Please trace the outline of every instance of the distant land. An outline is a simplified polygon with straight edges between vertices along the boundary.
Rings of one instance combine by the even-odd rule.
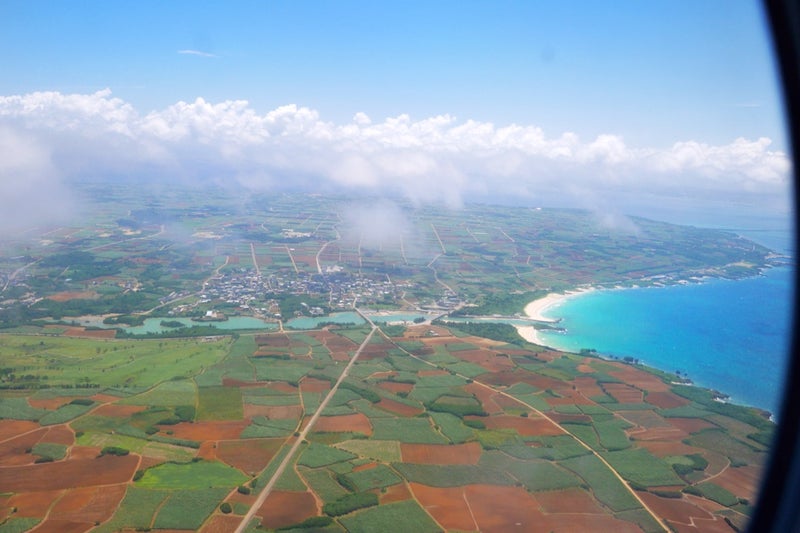
[[[751,514],[775,425],[762,410],[726,403],[722,393],[693,386],[686,377],[585,350],[570,354],[525,341],[516,328],[557,328],[559,324],[526,317],[525,305],[550,293],[576,289],[691,284],[707,278],[743,279],[791,261],[788,257],[729,231],[678,225],[622,215],[566,209],[473,205],[452,209],[381,199],[352,199],[306,194],[272,195],[230,190],[139,189],[131,184],[110,188],[82,185],[82,217],[69,223],[2,234],[0,253],[0,528],[21,532],[38,527],[71,531],[139,529],[202,531],[302,530],[307,531],[505,531],[510,529],[647,531],[740,531]]]

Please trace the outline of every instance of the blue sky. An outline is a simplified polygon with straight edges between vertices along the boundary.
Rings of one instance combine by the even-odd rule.
[[[293,173],[297,180],[346,187],[386,188],[409,195],[434,177],[444,184],[431,195],[453,204],[462,200],[445,190],[459,185],[472,196],[494,189],[507,196],[549,199],[571,171],[575,176],[573,198],[590,198],[616,184],[635,183],[634,191],[649,195],[691,196],[696,192],[686,185],[699,176],[708,180],[702,191],[719,189],[720,174],[735,174],[735,201],[742,202],[746,191],[775,195],[788,161],[775,74],[758,2],[743,1],[475,2],[224,2],[56,2],[4,0],[0,5],[0,122],[19,143],[32,142],[45,156],[51,173],[73,176],[87,171],[68,155],[76,150],[92,160],[108,159],[108,147],[92,157],[92,128],[110,128],[125,146],[125,162],[189,179],[198,153],[223,177],[269,187]],[[295,166],[277,157],[260,159],[241,147],[257,138],[286,155],[310,142],[321,163]],[[290,146],[274,144],[276,122],[266,116],[282,108],[280,121],[294,137]],[[476,160],[476,146],[507,149]],[[70,129],[85,141],[59,138],[52,132]],[[505,168],[496,180],[480,179],[499,165]],[[236,130],[252,132],[248,139],[234,139]],[[397,170],[398,159],[415,167]],[[213,145],[220,157],[210,156],[206,145]],[[465,156],[442,161],[455,150]],[[147,152],[139,161],[130,151]],[[20,140],[19,130],[34,137]],[[323,147],[320,138],[334,139]]]

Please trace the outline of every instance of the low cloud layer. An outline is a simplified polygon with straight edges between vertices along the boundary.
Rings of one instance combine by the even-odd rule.
[[[455,208],[466,200],[509,198],[522,202],[571,205],[587,203],[586,198],[636,197],[705,198],[756,205],[777,202],[788,194],[790,161],[786,153],[771,149],[770,138],[736,139],[725,145],[710,145],[698,140],[678,140],[668,148],[638,147],[612,133],[585,140],[570,132],[552,135],[533,125],[499,125],[444,115],[415,120],[406,115],[375,121],[360,112],[349,123],[337,124],[324,120],[315,110],[290,104],[261,114],[244,101],[207,102],[201,98],[189,103],[179,102],[162,110],[143,113],[106,90],[91,94],[64,94],[49,91],[0,98],[0,195],[7,204],[21,205],[38,201],[29,189],[13,185],[25,180],[40,191],[49,187],[57,192],[63,183],[80,178],[155,181],[231,183],[261,190],[296,189],[375,194],[400,194],[417,203],[438,202]]]

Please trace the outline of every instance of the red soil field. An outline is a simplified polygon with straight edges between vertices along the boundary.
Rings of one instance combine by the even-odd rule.
[[[670,424],[690,434],[701,431],[704,429],[719,427],[714,424],[703,419],[693,418],[670,418],[669,420]]]
[[[49,299],[58,302],[63,302],[75,299],[92,299],[97,297],[98,293],[91,291],[63,291],[65,292],[60,292],[47,297]]]
[[[298,388],[286,382],[278,381],[276,382],[272,382],[266,385],[266,388],[277,391],[287,393],[298,393]]]
[[[669,392],[670,385],[663,382],[660,378],[641,370],[619,364],[621,370],[609,372],[609,374],[620,379],[623,383],[627,383],[633,386],[649,392]]]
[[[651,392],[646,396],[645,401],[654,405],[659,408],[668,409],[678,407],[690,403],[688,399],[683,398],[669,391],[664,392]]]
[[[18,509],[14,516],[23,517],[44,517],[53,501],[57,499],[62,494],[63,490],[49,490],[51,491],[30,492],[14,495],[8,500],[8,505]]]
[[[99,403],[114,403],[120,399],[118,396],[114,396],[109,394],[98,393],[91,396],[91,399]]]
[[[610,531],[616,533],[641,533],[641,529],[636,524],[617,519],[607,514],[579,514],[565,513],[547,515],[543,525],[548,525],[547,529],[543,529],[543,531],[563,531],[567,532],[590,531]]]
[[[254,340],[258,346],[282,347],[285,348],[290,345],[290,339],[285,333],[275,333],[273,334],[257,335]]]
[[[638,494],[643,501],[659,516],[668,521],[674,523],[691,524],[692,519],[712,519],[712,514],[706,511],[689,502],[685,497],[680,499],[666,498],[662,498],[647,492],[639,492]]]
[[[81,459],[92,459],[97,457],[101,451],[101,447],[87,446],[79,446],[75,445],[70,448],[68,456],[70,460]]]
[[[553,528],[547,528],[545,517],[539,510],[538,504],[534,496],[521,487],[510,487],[487,485],[470,485],[463,488],[465,495],[480,531],[486,533],[494,532],[503,533],[510,531],[549,531]]]
[[[95,338],[108,339],[113,339],[116,335],[116,330],[112,329],[87,330],[82,327],[75,327],[73,328],[67,328],[63,334],[64,336],[73,337]]]
[[[57,462],[15,467],[10,467],[3,469],[3,475],[0,479],[0,492],[29,492],[89,486],[123,483],[131,479],[139,463],[139,456],[129,455],[123,457],[107,456],[91,459],[73,459]]]
[[[38,398],[28,398],[27,400],[29,405],[34,408],[41,409],[54,410],[62,406],[67,404],[77,397],[73,396],[69,396],[67,397],[45,398],[36,399]]]
[[[35,429],[39,427],[38,423],[28,421],[3,419],[0,422],[0,441],[5,440],[12,437]]]
[[[477,464],[482,452],[480,444],[476,442],[454,445],[434,445],[401,443],[401,451],[402,461],[408,463],[431,464]]]
[[[412,499],[412,495],[405,483],[399,483],[386,488],[386,491],[382,493],[379,491],[375,492],[378,494],[380,504],[384,504]]]
[[[445,370],[441,370],[437,369],[438,370],[420,370],[417,374],[421,377],[425,377],[436,376],[447,375],[450,373]]]
[[[414,385],[409,383],[399,383],[388,381],[384,381],[379,383],[378,382],[378,387],[396,394],[402,392],[410,392],[413,388]]]
[[[108,404],[98,407],[93,413],[94,415],[112,417],[126,418],[131,416],[136,413],[147,409],[147,406],[112,404]]]
[[[216,459],[217,455],[217,441],[204,441],[200,446],[197,453],[197,457],[207,460],[212,460]]]
[[[266,467],[269,462],[274,456],[284,441],[283,439],[248,439],[244,440],[224,441],[218,443],[217,450],[217,457],[232,466],[241,470],[246,473],[256,473]]]
[[[42,438],[41,442],[60,444],[70,446],[74,443],[74,433],[67,425],[50,426],[46,435]]]
[[[309,492],[272,491],[256,514],[263,518],[261,523],[265,527],[274,529],[300,522],[310,517],[317,515],[316,501],[313,495]]]
[[[441,488],[428,486],[411,482],[410,486],[412,493],[426,511],[446,530],[474,531],[478,529],[477,525],[471,517],[470,510],[464,495],[464,487]]]
[[[589,399],[584,395],[570,388],[562,387],[554,391],[563,397],[558,398],[550,397],[545,398],[547,403],[552,406],[561,405],[590,405],[595,403]]]
[[[703,452],[703,450],[684,444],[679,440],[659,441],[640,441],[636,443],[636,447],[640,447],[646,449],[657,457],[664,457],[676,455],[686,455]]]
[[[712,481],[738,496],[746,498],[753,504],[757,493],[757,489],[760,485],[762,472],[761,468],[755,466],[731,467],[726,469]]]
[[[218,514],[211,517],[200,530],[200,533],[230,533],[234,532],[241,522],[242,518],[241,516],[235,516]]]
[[[47,428],[40,428],[28,433],[9,439],[4,442],[0,443],[0,465],[5,466],[14,466],[32,464],[36,457],[25,452],[38,443],[47,432]]]
[[[599,386],[594,378],[590,377],[577,377],[572,382],[582,394],[588,397],[604,395],[603,390]]]
[[[552,491],[536,492],[535,497],[544,511],[549,514],[556,513],[576,513],[605,514],[600,504],[587,492],[576,488],[558,491]]]
[[[102,522],[109,519],[116,510],[126,491],[126,484],[97,487],[85,487],[68,490],[56,504],[51,511],[51,515],[60,519],[78,522],[89,522],[92,526],[95,521]]]
[[[514,429],[522,436],[549,435],[560,435],[565,433],[562,430],[545,418],[539,417],[530,417],[526,418],[517,416],[502,415],[478,418],[485,423],[487,429]]]
[[[248,424],[246,420],[239,421],[199,422],[190,423],[186,421],[173,426],[169,426],[175,438],[200,441],[209,440],[234,440],[238,438],[241,433]]]
[[[642,391],[624,383],[605,383],[604,387],[607,393],[616,399],[619,403],[641,403],[643,400],[643,395]]]
[[[412,417],[423,412],[424,408],[410,406],[390,399],[382,398],[380,402],[376,404],[376,406],[387,411],[406,417]]]
[[[573,414],[557,413],[548,413],[549,418],[550,418],[557,423],[574,422],[580,423],[589,422],[589,424],[592,420],[590,416],[581,414]]]
[[[329,390],[331,386],[331,382],[312,378],[304,377],[300,383],[300,387],[303,392],[325,392]]]
[[[579,364],[576,368],[578,372],[585,373],[593,373],[594,369],[589,365],[585,364]]]
[[[378,463],[376,462],[370,462],[361,465],[355,466],[352,471],[354,472],[358,472],[372,469],[376,467]]]
[[[492,415],[502,413],[503,410],[494,399],[499,394],[492,390],[476,383],[465,385],[464,389],[468,392],[475,395],[481,404],[483,410]]]
[[[318,432],[346,432],[350,431],[362,433],[368,436],[372,436],[373,430],[368,418],[363,413],[356,413],[358,414],[334,416],[321,416],[315,424],[313,431]],[[307,424],[307,418],[303,425]]]

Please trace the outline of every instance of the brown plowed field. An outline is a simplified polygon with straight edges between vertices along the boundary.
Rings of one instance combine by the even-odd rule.
[[[502,413],[503,410],[493,398],[498,394],[492,390],[475,383],[465,385],[464,389],[468,392],[475,395],[480,402],[483,409],[485,411],[491,415]]]
[[[603,390],[599,386],[595,378],[589,377],[578,377],[573,380],[573,383],[579,391],[587,397],[600,396],[604,394]]]
[[[482,452],[480,444],[476,442],[454,445],[434,445],[401,443],[401,451],[402,461],[406,463],[433,464],[477,464]]]
[[[704,430],[702,429],[715,428],[718,426],[704,419],[694,418],[670,418],[669,421],[673,426],[677,427],[690,434]]]
[[[548,528],[545,515],[539,511],[539,506],[534,496],[521,487],[510,487],[491,485],[469,485],[464,488],[465,494],[480,531],[484,533],[506,533],[510,531],[549,531],[553,528]]]
[[[241,433],[248,424],[245,419],[240,421],[198,422],[183,422],[173,426],[169,426],[175,438],[200,441],[209,440],[234,440],[238,438]]]
[[[624,383],[630,384],[633,386],[649,392],[666,392],[670,390],[670,385],[662,381],[657,377],[644,371],[631,367],[622,366],[620,370],[609,372],[610,375],[619,379]]]
[[[681,524],[673,525],[677,533],[696,533],[700,532],[705,533],[731,533],[732,529],[726,523],[723,519],[712,518],[708,520],[700,519],[696,519],[694,526]]]
[[[354,472],[358,472],[372,469],[376,467],[377,467],[378,463],[376,462],[370,462],[368,463],[367,463],[355,466],[352,471]]]
[[[217,441],[206,441],[202,442],[196,456],[203,459],[208,460],[212,460],[216,459],[217,455]]]
[[[362,433],[368,436],[372,436],[373,430],[369,420],[363,413],[356,413],[358,414],[334,416],[321,416],[315,424],[313,431],[318,432],[346,432],[350,431]],[[304,426],[307,422],[308,421],[304,421]]]
[[[34,408],[39,409],[54,410],[70,402],[77,397],[74,396],[64,397],[59,396],[54,398],[28,398],[27,400],[29,405]]]
[[[565,433],[548,420],[540,417],[530,417],[526,418],[517,416],[502,415],[500,416],[480,417],[488,429],[514,429],[522,436],[560,435]]]
[[[101,451],[101,447],[87,446],[79,446],[75,445],[70,448],[68,456],[70,460],[81,459],[93,459],[97,457]]]
[[[647,492],[639,492],[638,494],[645,503],[659,516],[671,522],[677,523],[690,524],[692,519],[708,519],[713,518],[710,513],[689,502],[685,497],[680,499],[666,498],[662,498]]]
[[[414,385],[410,383],[400,383],[389,381],[384,381],[379,383],[378,382],[378,387],[396,394],[402,392],[408,393],[412,390]]]
[[[235,516],[218,514],[211,517],[205,524],[200,531],[200,533],[233,533],[241,522],[242,518],[241,516]]]
[[[276,382],[272,382],[266,385],[266,388],[280,392],[288,393],[292,393],[296,394],[298,392],[298,388],[286,382],[278,381]]]
[[[679,440],[669,440],[667,441],[638,441],[636,444],[637,447],[645,448],[657,457],[664,457],[676,455],[687,455],[701,452],[702,450],[683,443]]]
[[[71,328],[67,328],[63,335],[70,337],[98,338],[103,339],[113,339],[116,335],[116,330],[110,329],[87,330],[82,327],[75,327]]]
[[[576,488],[559,491],[553,491],[537,492],[535,496],[545,513],[577,513],[604,514],[604,510],[600,505],[588,492]]]
[[[385,492],[377,492],[380,504],[384,504],[412,499],[412,495],[405,483],[399,483],[386,488]]]
[[[406,417],[412,417],[424,412],[424,408],[410,406],[387,398],[382,398],[380,402],[376,404],[376,406],[387,411]]]
[[[641,403],[643,400],[643,395],[642,391],[624,383],[606,383],[604,385],[605,391],[621,403]]]
[[[328,391],[331,387],[331,383],[328,381],[321,380],[313,378],[304,377],[300,383],[300,387],[303,392],[324,392]]]
[[[217,450],[217,457],[228,464],[241,470],[246,473],[256,473],[263,469],[275,455],[284,441],[283,439],[244,439],[246,440],[223,441],[218,443]]]
[[[129,455],[123,457],[107,456],[91,459],[75,459],[64,461],[34,465],[4,468],[0,481],[0,492],[28,492],[100,485],[123,483],[130,480],[139,462],[139,456]]]
[[[262,518],[262,523],[264,527],[276,529],[281,527],[298,523],[317,514],[316,500],[310,492],[272,491],[256,514]]]
[[[30,421],[4,419],[0,421],[0,441],[3,441],[7,439],[35,429],[39,427],[37,423]]]
[[[447,530],[474,531],[478,529],[477,525],[471,518],[469,507],[464,496],[465,487],[441,488],[428,486],[412,482],[410,485],[412,493],[426,511],[431,514],[438,523]]]
[[[35,456],[25,452],[38,443],[47,432],[47,428],[40,428],[14,438],[9,439],[0,444],[0,465],[6,466],[32,464],[35,458]]]
[[[719,485],[740,497],[748,498],[753,505],[757,493],[757,489],[760,485],[762,469],[755,466],[745,466],[741,467],[729,467],[713,480],[714,483]]]
[[[635,524],[617,519],[607,514],[600,514],[586,515],[566,513],[564,514],[554,514],[546,516],[545,523],[550,526],[542,531],[557,531],[572,532],[589,531],[623,533],[641,533],[642,530]]]
[[[46,435],[41,440],[41,442],[60,444],[67,446],[74,444],[74,433],[69,427],[62,425],[49,427]]]
[[[645,401],[652,404],[658,408],[667,409],[673,408],[689,404],[690,403],[688,399],[681,397],[669,391],[663,392],[651,392],[646,396]]]
[[[112,404],[108,404],[98,407],[93,413],[94,415],[111,417],[126,418],[131,416],[136,413],[147,409],[147,406]]]
[[[48,490],[50,491],[28,492],[14,495],[9,499],[8,504],[12,507],[18,508],[14,516],[23,517],[44,517],[50,506],[63,492],[62,490]]]
[[[91,291],[66,291],[62,292],[56,293],[46,298],[58,302],[63,302],[75,299],[92,299],[97,297],[98,293]]]
[[[92,524],[96,521],[102,522],[109,519],[116,510],[126,491],[126,484],[97,487],[85,487],[68,490],[64,496],[58,501],[51,511],[51,515],[61,519],[79,522],[84,521]]]

